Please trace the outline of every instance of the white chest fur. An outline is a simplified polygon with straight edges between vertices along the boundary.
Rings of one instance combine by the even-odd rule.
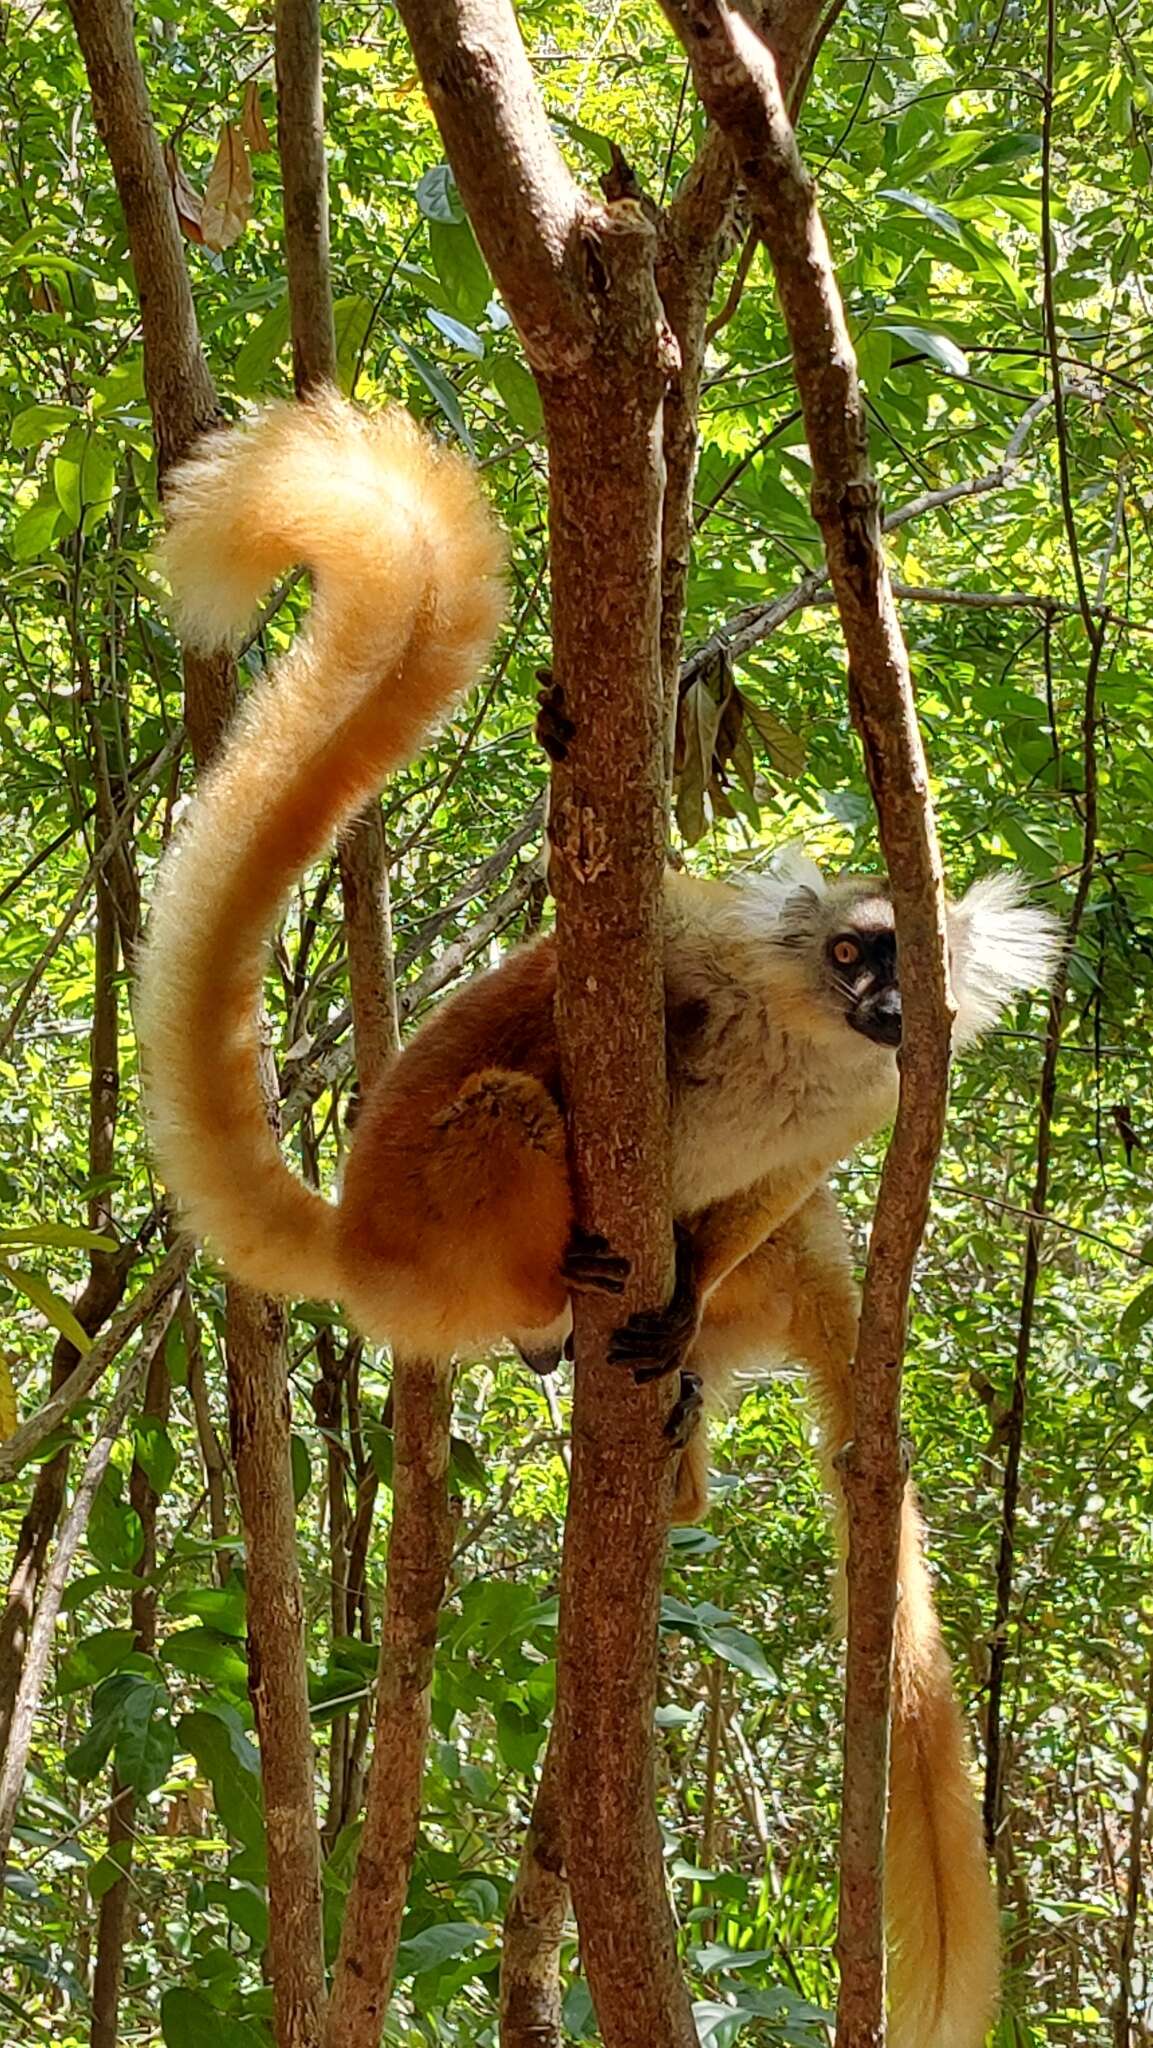
[[[677,1215],[691,1214],[769,1176],[809,1166],[818,1177],[892,1116],[896,1099],[896,1067],[893,1055],[866,1044],[842,1025],[840,1036],[817,1039],[774,1023],[764,997],[732,985],[712,990],[697,1028],[669,1045],[672,1092],[673,1203]]]

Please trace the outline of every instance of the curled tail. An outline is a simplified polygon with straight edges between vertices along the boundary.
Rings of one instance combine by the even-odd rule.
[[[313,574],[313,601],[306,623],[286,652],[250,694],[162,865],[138,973],[136,1008],[151,1133],[158,1164],[193,1230],[211,1241],[234,1276],[267,1292],[326,1296],[338,1292],[333,1209],[287,1168],[267,1119],[260,1084],[259,997],[268,939],[293,882],[472,681],[486,654],[503,612],[501,535],[468,466],[397,410],[366,417],[331,394],[302,405],[279,405],[247,425],[211,436],[175,476],[169,498],[170,526],[161,550],[184,641],[206,651],[232,643],[277,575],[301,563]]]
[[[996,2007],[999,1967],[996,1905],[988,1876],[979,1811],[970,1778],[968,1745],[935,1613],[915,1493],[907,1487],[902,1510],[894,1672],[886,1890],[888,1928],[891,2048],[982,2048]],[[833,1457],[854,1433],[853,1361],[859,1304],[840,1216],[829,1190],[823,1187],[779,1230],[729,1275],[710,1299],[689,1366],[704,1379],[706,1398],[719,1405],[736,1371],[763,1369],[773,1355],[803,1364],[818,1414],[841,1560],[845,1554],[845,1517]],[[684,1478],[685,1513],[701,1513],[708,1489],[702,1470]]]

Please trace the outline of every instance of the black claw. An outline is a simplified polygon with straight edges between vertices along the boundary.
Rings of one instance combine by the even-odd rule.
[[[567,758],[568,746],[575,734],[575,725],[565,710],[563,687],[552,680],[551,671],[542,670],[537,672],[543,686],[538,694],[538,708],[535,729],[538,742],[551,761],[563,762]]]
[[[618,1295],[623,1292],[631,1268],[629,1260],[612,1252],[607,1239],[597,1233],[586,1232],[574,1226],[561,1266],[561,1274],[573,1291]]]
[[[684,1449],[699,1424],[703,1408],[702,1381],[697,1374],[681,1371],[679,1396],[664,1425],[664,1434],[677,1449]]]
[[[632,1367],[635,1384],[645,1384],[679,1368],[697,1333],[700,1309],[694,1273],[691,1235],[678,1226],[676,1230],[676,1272],[673,1292],[666,1309],[639,1311],[612,1334],[607,1362]]]

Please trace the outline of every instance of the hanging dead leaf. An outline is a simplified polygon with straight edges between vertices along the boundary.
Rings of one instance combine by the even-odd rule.
[[[775,768],[786,779],[795,779],[802,771],[806,757],[805,740],[775,717],[770,711],[745,697],[745,714],[757,731]]]
[[[202,222],[202,199],[188,181],[172,143],[165,143],[163,154],[171,192],[181,230],[188,239],[199,245],[204,241]]]
[[[254,187],[248,149],[240,128],[227,122],[223,128],[215,159],[205,187],[201,221],[205,246],[215,251],[223,251],[233,245],[242,233],[251,213]]]
[[[260,85],[256,78],[250,78],[246,85],[240,126],[242,135],[253,153],[263,153],[271,150],[271,139],[263,116]]]

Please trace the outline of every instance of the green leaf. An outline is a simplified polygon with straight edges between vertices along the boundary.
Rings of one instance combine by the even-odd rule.
[[[705,1627],[702,1631],[702,1639],[722,1660],[754,1677],[767,1680],[774,1676],[762,1647],[753,1636],[735,1626],[727,1625],[719,1627]]]
[[[105,1628],[91,1634],[72,1646],[60,1663],[57,1679],[58,1690],[63,1696],[95,1685],[115,1671],[122,1669],[127,1659],[135,1654],[136,1636],[132,1628]]]
[[[428,307],[425,316],[443,337],[463,353],[476,360],[483,360],[485,353],[484,341],[472,328],[435,308]]]
[[[420,212],[428,221],[455,224],[463,222],[466,216],[451,170],[447,164],[439,164],[423,174],[416,186],[416,200]]]
[[[25,1228],[0,1230],[0,1245],[18,1249],[31,1247],[76,1248],[107,1251],[116,1251],[118,1241],[106,1235],[76,1227],[54,1224],[35,1224]]]
[[[165,1641],[160,1652],[163,1663],[186,1675],[202,1678],[233,1692],[244,1693],[247,1687],[247,1663],[233,1639],[222,1636],[209,1627],[196,1626],[173,1633]]]
[[[497,1744],[502,1759],[511,1769],[526,1773],[531,1772],[544,1739],[545,1731],[542,1718],[510,1699],[502,1699],[497,1710]]]
[[[336,300],[333,309],[337,364],[337,380],[340,388],[346,395],[350,394],[360,354],[370,328],[374,301],[365,295],[353,295]]]
[[[611,140],[606,136],[569,117],[557,113],[552,115],[552,125],[558,130],[570,136],[591,154],[597,163],[605,170],[611,170],[613,161]]]
[[[953,375],[966,378],[969,373],[968,359],[960,348],[948,337],[936,331],[912,325],[887,321],[879,323],[883,330],[903,340],[916,351],[937,363],[939,367]]]
[[[397,1955],[397,1978],[403,1980],[473,1951],[488,1942],[488,1931],[485,1927],[469,1923],[444,1922],[430,1926],[399,1944]]]
[[[61,522],[62,514],[54,492],[44,489],[33,504],[18,515],[13,527],[9,544],[14,560],[18,563],[31,561],[46,553]]]
[[[111,1465],[104,1475],[95,1495],[86,1534],[88,1549],[97,1562],[115,1570],[129,1570],[139,1561],[144,1545],[144,1533],[139,1514],[131,1505],[119,1499],[120,1476]]]
[[[116,1740],[114,1754],[116,1767],[122,1779],[134,1788],[142,1798],[147,1798],[163,1784],[171,1770],[175,1752],[176,1732],[169,1713],[169,1696],[163,1684],[143,1682],[127,1697]]]
[[[40,447],[45,440],[73,424],[78,416],[76,406],[48,403],[37,403],[23,410],[13,421],[8,437],[10,447],[15,451]]]
[[[528,438],[537,439],[543,435],[543,415],[536,383],[527,367],[514,357],[506,355],[490,356],[487,364],[489,380],[498,393],[515,427]]]
[[[222,1587],[204,1586],[176,1590],[168,1594],[164,1603],[166,1612],[175,1618],[194,1617],[224,1635],[243,1638],[246,1626],[246,1598],[244,1583],[233,1573]]]
[[[181,1718],[176,1732],[181,1745],[190,1751],[203,1775],[211,1784],[216,1810],[224,1827],[247,1849],[264,1852],[264,1828],[258,1754],[233,1710],[200,1708]]]
[[[267,1895],[264,1890],[255,1885],[231,1878],[228,1882],[212,1879],[205,1887],[206,1902],[222,1905],[232,1924],[241,1929],[258,1952],[266,1947],[268,1938],[269,1910]]]
[[[299,1506],[308,1493],[312,1480],[312,1462],[307,1444],[297,1432],[292,1434],[290,1448],[292,1482],[295,1506]]]
[[[491,1483],[485,1468],[475,1448],[466,1439],[453,1435],[450,1440],[450,1463],[451,1475],[456,1486],[464,1490],[480,1493],[486,1492]]]
[[[64,1757],[65,1772],[82,1783],[90,1782],[102,1768],[118,1735],[131,1694],[142,1682],[137,1673],[117,1672],[98,1685],[91,1696],[89,1733]]]
[[[464,446],[471,454],[476,455],[475,445],[467,427],[455,392],[441,372],[430,360],[398,333],[393,333],[392,338],[408,358],[414,370],[446,417]]]
[[[963,232],[960,222],[954,215],[922,195],[902,189],[882,188],[877,195],[881,198],[889,200],[894,205],[917,211],[955,240],[961,240]]]
[[[92,1340],[76,1319],[69,1305],[37,1275],[0,1258],[0,1274],[38,1310],[49,1324],[70,1341],[82,1356],[92,1348]]]
[[[472,323],[482,315],[493,294],[492,280],[469,223],[449,224],[435,218],[428,223],[429,248],[434,269],[452,306],[464,322]]]
[[[96,1903],[124,1877],[129,1863],[129,1843],[116,1843],[112,1848],[89,1865],[85,1875],[88,1893]]]
[[[163,1496],[167,1491],[177,1467],[177,1453],[166,1428],[154,1417],[140,1417],[134,1427],[134,1451],[135,1457],[157,1496]]]
[[[1128,1303],[1120,1319],[1119,1332],[1122,1338],[1127,1341],[1135,1337],[1153,1321],[1153,1283],[1149,1283]]]
[[[76,427],[69,434],[53,463],[53,481],[55,492],[69,532],[82,525],[87,531],[105,515],[113,497],[119,453],[115,444],[97,430],[88,432]]]
[[[160,2002],[160,2022],[165,2048],[264,2048],[270,2037],[259,2021],[231,2018],[223,2014],[202,1993],[182,1988],[173,1988],[164,1993]]]
[[[265,391],[275,364],[289,342],[291,329],[288,297],[282,297],[264,316],[257,326],[249,332],[233,366],[232,377],[238,392],[245,396],[257,396]]]

